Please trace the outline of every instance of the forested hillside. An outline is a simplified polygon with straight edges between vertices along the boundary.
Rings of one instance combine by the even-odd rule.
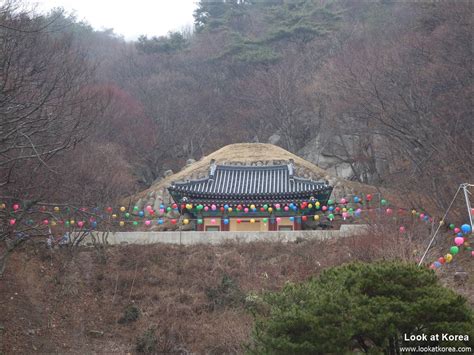
[[[105,203],[149,186],[168,169],[179,170],[188,158],[197,159],[229,143],[269,141],[327,167],[342,166],[346,177],[365,183],[427,193],[438,206],[444,206],[459,184],[472,176],[473,159],[472,80],[472,2],[318,1],[261,1],[233,0],[224,2],[200,1],[195,14],[195,31],[191,33],[171,33],[165,37],[141,37],[135,42],[126,42],[112,31],[97,31],[60,10],[44,15],[31,12],[20,1],[6,2],[0,9],[1,83],[0,183],[6,196],[92,204]]]

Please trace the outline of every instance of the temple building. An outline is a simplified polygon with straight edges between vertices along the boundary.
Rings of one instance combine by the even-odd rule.
[[[294,162],[291,158],[287,164],[256,166],[234,165],[217,165],[212,159],[208,177],[199,179],[177,182],[172,182],[168,189],[169,193],[181,210],[189,213],[196,222],[195,229],[202,231],[261,231],[298,230],[302,228],[302,221],[306,220],[308,215],[315,215],[319,206],[326,205],[333,188],[325,181],[315,181],[295,176]]]

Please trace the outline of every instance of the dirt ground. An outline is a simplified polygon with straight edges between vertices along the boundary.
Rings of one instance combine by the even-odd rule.
[[[43,244],[27,245],[11,256],[5,274],[0,280],[0,353],[133,353],[140,349],[146,349],[146,340],[152,339],[153,351],[160,353],[242,353],[250,341],[253,319],[246,303],[252,295],[281,288],[288,281],[301,281],[318,274],[322,269],[354,260],[370,261],[374,259],[400,257],[409,260],[412,246],[398,239],[373,236],[362,236],[322,242],[302,241],[295,243],[263,243],[185,246],[161,245],[108,247],[102,255],[92,247],[73,251],[66,249],[50,251]],[[454,263],[440,273],[445,283],[472,298],[472,279],[462,288],[452,280],[453,271],[460,267]],[[105,264],[99,256],[106,255]],[[466,259],[467,265],[472,266],[472,262]]]

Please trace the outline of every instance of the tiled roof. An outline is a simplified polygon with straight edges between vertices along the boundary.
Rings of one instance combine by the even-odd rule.
[[[192,196],[221,198],[225,197],[272,196],[286,197],[325,191],[332,188],[325,182],[319,182],[294,176],[294,171],[292,163],[285,165],[259,166],[245,166],[211,165],[210,174],[208,178],[183,182],[174,182],[169,189],[171,193],[179,193],[183,196]]]

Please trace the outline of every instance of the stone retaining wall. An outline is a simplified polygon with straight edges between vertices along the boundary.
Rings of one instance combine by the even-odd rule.
[[[256,241],[278,241],[289,242],[296,241],[298,238],[323,240],[327,239],[351,236],[361,234],[367,230],[367,226],[363,225],[342,225],[340,230],[325,230],[291,231],[255,232],[204,232],[192,231],[152,232],[122,232],[110,233],[108,239],[108,243],[113,245],[122,244],[152,244],[159,243],[188,245],[199,244],[218,244],[227,241],[249,242]],[[88,242],[86,237],[85,243]]]

